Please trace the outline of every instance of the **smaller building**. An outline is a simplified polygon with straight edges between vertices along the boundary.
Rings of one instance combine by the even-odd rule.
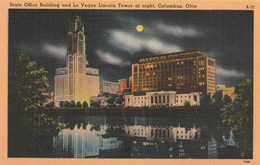
[[[118,80],[119,88],[119,90],[117,94],[120,95],[128,95],[132,94],[132,76],[131,76],[127,79],[122,79]]]
[[[119,81],[118,79],[119,87],[119,92],[123,92],[123,90],[127,88],[128,84],[127,86],[127,79],[120,79]]]
[[[216,85],[216,92],[221,91],[223,95],[223,96],[228,95],[234,102],[235,96],[236,98],[235,91],[235,87],[231,87],[227,88],[226,85]]]
[[[189,102],[190,106],[199,106],[200,104],[200,98],[201,92],[194,92],[183,94],[178,94],[174,91],[162,91],[158,92],[146,92],[146,94],[140,95],[125,95],[125,107],[144,107],[163,106],[171,106],[169,107],[178,106],[184,106],[185,104],[185,102]]]
[[[108,93],[111,94],[117,94],[119,90],[119,83],[115,82],[103,81],[100,83],[100,94]]]

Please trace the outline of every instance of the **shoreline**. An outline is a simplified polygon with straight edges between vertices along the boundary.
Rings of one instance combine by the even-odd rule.
[[[219,116],[220,113],[218,108],[214,107],[197,107],[193,106],[195,107],[153,107],[131,108],[118,107],[102,108],[71,108],[67,109],[63,108],[43,109],[44,113],[48,115],[55,115],[53,116],[62,115],[69,115],[71,116],[76,115],[107,116],[158,116],[162,117],[167,116],[173,117],[194,116]]]

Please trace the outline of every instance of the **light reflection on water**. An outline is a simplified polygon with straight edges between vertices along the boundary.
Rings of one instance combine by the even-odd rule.
[[[219,120],[216,118],[183,118],[161,117],[111,117],[89,116],[75,116],[73,117],[63,116],[59,118],[61,122],[67,123],[67,128],[60,132],[58,137],[53,137],[53,147],[54,157],[89,158],[95,157],[96,158],[221,158],[227,147],[224,143],[223,139],[219,139],[222,135],[219,134],[218,126]],[[233,157],[237,156],[237,151],[235,150],[235,154],[231,155]],[[218,155],[218,150],[222,152]],[[236,148],[234,145],[232,149]],[[218,147],[222,145],[222,148]]]

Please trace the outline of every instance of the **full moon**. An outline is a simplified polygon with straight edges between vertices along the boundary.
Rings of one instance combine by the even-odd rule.
[[[138,25],[137,24],[136,29],[138,32],[142,32],[144,29],[143,25]]]

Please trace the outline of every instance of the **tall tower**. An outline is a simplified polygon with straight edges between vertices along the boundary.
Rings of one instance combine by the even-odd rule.
[[[84,100],[82,97],[86,96],[84,88],[85,84],[84,84],[86,65],[85,44],[84,26],[79,16],[75,16],[71,21],[69,26],[68,39],[67,47],[66,64],[67,69],[68,73],[68,91],[69,99],[72,100]]]
[[[69,99],[74,100],[83,100],[80,98],[85,96],[84,89],[83,89],[85,84],[83,84],[84,82],[86,66],[85,44],[84,26],[79,16],[75,16],[70,23],[69,27],[68,38],[67,52],[66,59],[66,64],[68,71],[68,91]]]
[[[75,102],[79,101],[81,102],[86,101],[89,103],[91,97],[99,95],[99,70],[94,68],[87,67],[88,63],[86,59],[85,48],[85,43],[84,26],[79,16],[74,16],[70,22],[69,26],[69,30],[67,36],[67,45],[66,64],[66,68],[57,68],[56,71],[54,81],[54,101],[56,106],[58,106],[60,101],[69,101],[74,100]]]

